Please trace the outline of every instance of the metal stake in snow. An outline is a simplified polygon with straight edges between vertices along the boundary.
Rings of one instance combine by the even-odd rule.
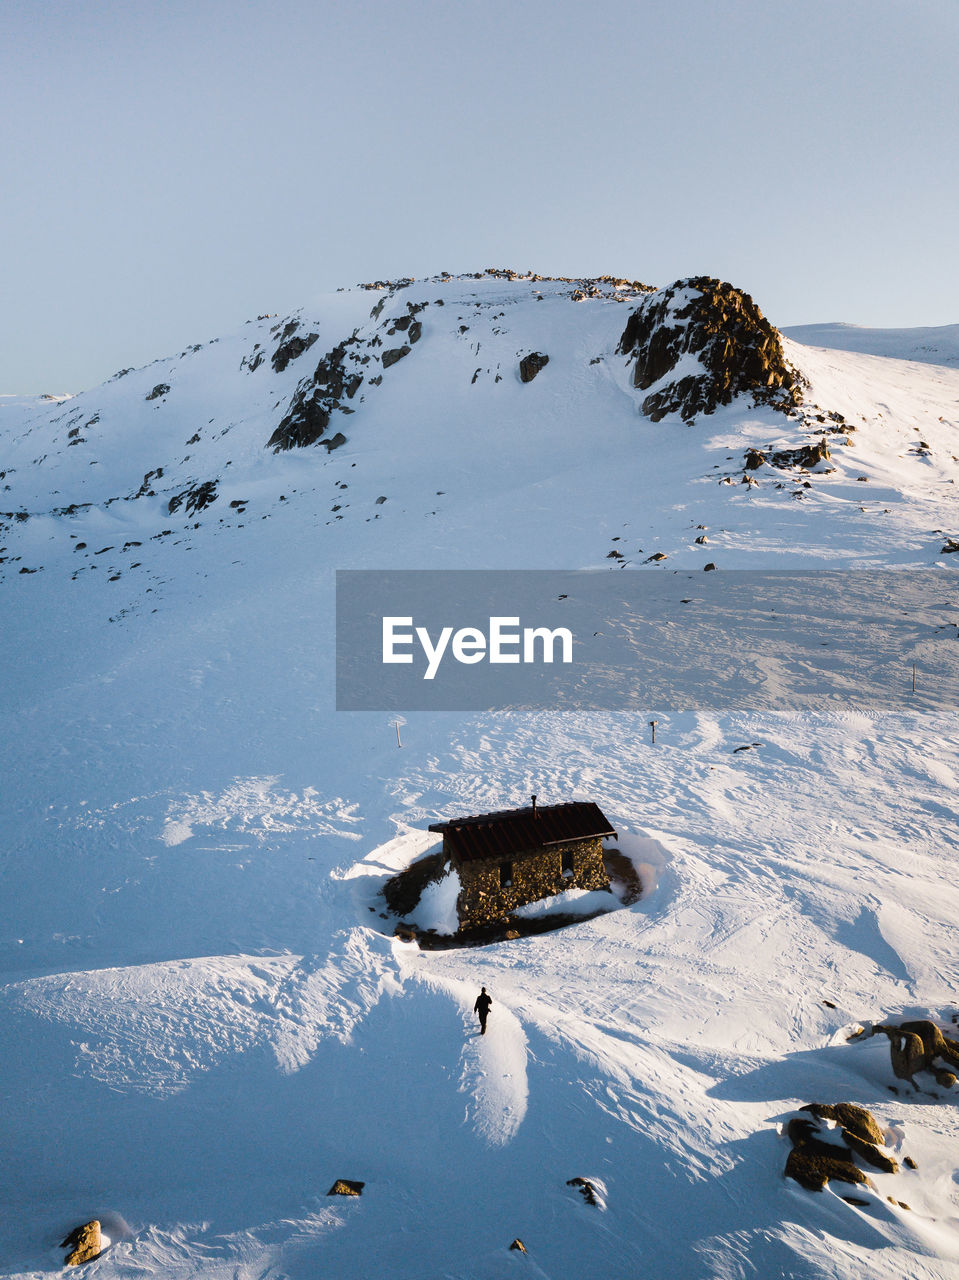
[[[398,748],[402,748],[403,746],[400,735],[400,726],[406,723],[405,719],[402,717],[397,717],[389,721],[389,724],[395,728]]]
[[[913,663],[912,686],[912,691],[915,692],[916,690],[916,675],[917,667],[916,663]]]
[[[647,723],[649,723],[652,733],[652,744],[655,744],[655,740],[656,726],[658,722],[655,720],[651,720]]]

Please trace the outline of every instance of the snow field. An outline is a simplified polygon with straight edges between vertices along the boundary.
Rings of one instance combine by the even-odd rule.
[[[93,1269],[101,1277],[237,1280],[311,1280],[315,1276],[483,1280],[524,1273],[556,1280],[773,1276],[942,1280],[959,1269],[955,1098],[925,1080],[920,1095],[893,1079],[885,1038],[846,1043],[852,1025],[906,1016],[951,1019],[959,986],[955,715],[928,690],[914,712],[852,711],[569,713],[410,714],[400,750],[386,715],[332,712],[332,575],[335,567],[607,567],[613,546],[635,567],[660,548],[674,567],[929,567],[955,521],[957,371],[789,345],[821,406],[845,412],[860,428],[807,491],[761,467],[757,487],[720,484],[749,447],[797,443],[784,417],[738,403],[695,425],[645,423],[613,351],[629,307],[480,280],[430,285],[422,340],[344,424],[345,447],[273,456],[262,445],[305,369],[239,371],[267,323],[54,406],[0,404],[6,509],[32,512],[3,535],[36,575],[3,565],[0,706],[3,716],[0,1133],[0,1271],[33,1280],[62,1263],[50,1244],[97,1212],[115,1243]],[[647,890],[636,904],[558,932],[482,948],[427,952],[393,941],[372,905],[381,880],[434,845],[430,821],[522,803],[534,791],[546,800],[595,799],[611,819]],[[865,1209],[785,1183],[782,1125],[795,1108],[814,1099],[867,1105],[918,1170],[878,1177]],[[346,293],[317,309],[315,356],[367,319],[378,293]],[[222,497],[198,518],[166,514],[170,493],[216,472]],[[514,377],[518,350],[547,350],[551,363],[525,388]],[[167,468],[157,498],[114,501],[161,462]],[[589,1207],[566,1180],[579,1175],[603,1184],[605,1211]],[[487,1037],[479,1038],[471,1003],[484,983],[494,999]],[[71,447],[60,414],[81,411],[89,445]],[[367,1182],[359,1200],[326,1199],[338,1176]]]

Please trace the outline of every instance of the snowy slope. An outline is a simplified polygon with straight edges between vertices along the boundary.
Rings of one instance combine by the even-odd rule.
[[[894,329],[875,329],[840,322],[786,327],[782,332],[793,341],[809,346],[889,357],[902,360],[956,367],[959,363],[959,325]]]
[[[954,711],[742,714],[662,713],[654,748],[642,717],[611,713],[409,714],[400,751],[386,715],[332,710],[332,571],[346,567],[635,567],[660,550],[669,558],[644,572],[751,567],[950,567],[943,540],[958,533],[959,370],[785,344],[810,386],[793,417],[740,399],[691,425],[644,420],[618,341],[636,291],[606,283],[579,301],[580,283],[484,277],[345,291],[304,310],[297,333],[319,337],[279,372],[270,359],[290,318],[274,317],[60,403],[0,400],[3,776],[0,810],[3,1204],[0,1275],[34,1278],[61,1265],[60,1237],[97,1214],[114,1243],[93,1270],[113,1277],[546,1277],[945,1276],[959,1273],[956,1100],[925,1077],[922,1094],[894,1079],[884,1038],[846,1043],[853,1024],[907,1015],[952,1018],[957,987],[956,790],[959,765]],[[596,799],[616,826],[647,890],[635,905],[559,932],[471,950],[424,952],[392,939],[375,893],[389,874],[431,847],[430,821],[523,802],[532,790],[549,799]],[[784,1181],[783,1120],[803,1102],[843,1100],[868,1106],[918,1170],[879,1175],[864,1207]],[[347,443],[274,453],[265,446],[316,361],[356,331],[364,385],[330,419]],[[742,483],[747,449],[792,448],[831,432],[833,412],[857,429],[829,434],[832,470],[819,475],[761,465]],[[421,338],[385,368],[389,323],[423,302]],[[480,1041],[469,1010],[481,983],[494,995],[489,1034]],[[217,497],[189,514],[170,500],[211,480]],[[566,1180],[581,1175],[603,1185],[605,1208],[587,1206]],[[551,357],[532,383],[519,382],[517,361],[532,350]],[[326,1198],[339,1177],[367,1183],[360,1200]]]

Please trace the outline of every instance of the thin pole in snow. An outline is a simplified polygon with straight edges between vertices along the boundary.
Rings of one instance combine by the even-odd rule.
[[[403,746],[400,735],[400,725],[407,723],[403,717],[397,717],[388,722],[394,727],[396,732],[397,744],[398,748],[402,748]]]
[[[651,720],[647,723],[649,723],[652,733],[652,744],[655,744],[656,737],[655,739],[657,720]]]
[[[913,663],[912,686],[912,691],[915,692],[916,690],[916,677],[917,667],[916,663]]]

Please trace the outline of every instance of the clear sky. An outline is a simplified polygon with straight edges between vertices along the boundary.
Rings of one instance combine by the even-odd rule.
[[[288,311],[335,287],[380,278],[505,266],[563,275],[612,273],[657,284],[704,272],[746,288],[777,325],[836,320],[882,327],[959,322],[959,90],[959,4],[954,0],[594,0],[188,0],[2,0],[0,7],[0,393],[57,392],[87,388],[115,372],[227,331],[259,313]]]

